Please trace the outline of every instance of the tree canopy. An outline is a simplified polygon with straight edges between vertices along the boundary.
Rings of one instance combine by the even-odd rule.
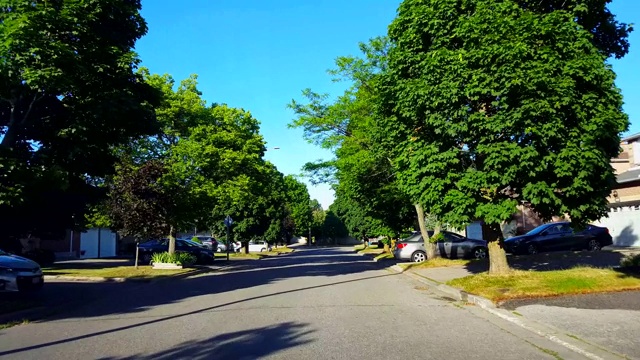
[[[626,32],[624,25],[612,32],[621,36],[603,43],[611,29],[575,15],[584,13],[585,2],[575,1],[567,8],[542,8],[527,1],[497,0],[436,1],[406,0],[400,5],[397,16],[388,29],[392,45],[381,87],[382,99],[379,109],[388,145],[392,146],[398,176],[402,188],[429,212],[452,224],[461,226],[481,218],[500,235],[500,226],[511,219],[519,201],[527,200],[543,219],[567,214],[577,223],[598,219],[606,213],[607,197],[616,180],[609,162],[619,151],[619,134],[627,129],[628,119],[621,109],[622,98],[614,83],[615,75],[605,60],[607,55],[623,55],[626,50]],[[492,271],[501,271],[508,265],[499,244],[491,242]],[[593,13],[609,13],[604,7],[608,1],[596,1],[600,6]],[[593,24],[593,28],[580,26],[581,22]]]
[[[83,221],[86,204],[96,201],[104,193],[95,187],[104,177],[113,172],[116,159],[112,149],[135,137],[152,133],[156,126],[153,106],[157,101],[157,95],[135,70],[139,61],[133,50],[136,41],[147,32],[146,24],[140,13],[140,1],[124,0],[94,1],[4,1],[0,2],[0,95],[0,215],[4,234],[22,236],[28,234],[43,235],[60,232]]]

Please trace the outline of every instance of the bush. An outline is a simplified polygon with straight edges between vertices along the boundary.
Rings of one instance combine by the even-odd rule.
[[[620,263],[621,267],[640,267],[640,254],[637,254],[633,255],[627,256],[622,259]]]
[[[172,263],[180,265],[187,267],[193,265],[198,260],[194,255],[187,253],[179,253],[169,254],[167,251],[162,253],[154,253],[152,256],[152,263]]]
[[[198,237],[194,236],[191,240],[194,242],[201,244],[202,244],[202,243]]]
[[[195,264],[197,260],[196,256],[193,255],[189,253],[178,253],[176,254],[175,255],[176,263],[186,267]]]

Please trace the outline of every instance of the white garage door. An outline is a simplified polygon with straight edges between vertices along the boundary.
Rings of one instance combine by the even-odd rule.
[[[640,206],[624,206],[611,208],[607,217],[593,224],[600,226],[604,226],[608,228],[613,239],[614,246],[640,246]]]
[[[116,256],[116,234],[107,229],[90,229],[85,232],[81,233],[80,252],[80,258],[86,258],[111,257]],[[98,252],[98,245],[100,248],[100,252]]]

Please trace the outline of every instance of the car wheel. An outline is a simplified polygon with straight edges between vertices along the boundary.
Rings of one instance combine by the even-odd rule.
[[[480,247],[473,249],[472,255],[474,259],[483,259],[487,258],[487,250],[484,248]]]
[[[412,254],[411,259],[412,261],[417,263],[426,261],[426,253],[425,253],[421,251],[417,251]]]
[[[602,247],[601,246],[599,242],[595,239],[591,239],[588,244],[588,247],[589,251],[600,251]]]
[[[531,255],[534,255],[538,253],[538,251],[537,247],[533,244],[529,244],[527,247],[527,253]]]
[[[263,252],[267,250],[265,248],[261,248],[260,251],[261,252]]]
[[[141,262],[145,264],[151,264],[152,262],[152,255],[150,254],[143,254],[141,258]]]

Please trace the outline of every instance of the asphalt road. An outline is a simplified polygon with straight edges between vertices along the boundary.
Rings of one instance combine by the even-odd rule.
[[[244,263],[231,269],[185,279],[111,289],[100,299],[59,314],[56,318],[0,330],[0,358],[23,359],[243,359],[269,358],[288,359],[530,359],[579,359],[578,355],[523,329],[494,317],[474,307],[456,303],[431,292],[402,274],[391,273],[367,258],[353,254],[346,248],[298,250],[292,255]]]

